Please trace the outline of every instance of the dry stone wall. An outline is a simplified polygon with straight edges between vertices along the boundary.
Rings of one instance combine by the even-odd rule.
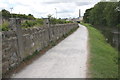
[[[4,73],[10,69],[10,68],[14,67],[19,64],[22,60],[28,56],[33,54],[36,50],[40,51],[41,50],[47,46],[48,46],[51,41],[55,41],[62,37],[62,36],[66,34],[72,30],[74,28],[78,27],[78,25],[74,23],[70,24],[71,23],[67,24],[63,24],[53,25],[49,27],[39,27],[35,28],[23,29],[21,31],[22,34],[20,35],[22,36],[20,40],[21,40],[19,45],[19,41],[16,33],[18,32],[14,31],[6,31],[2,33],[2,69],[3,73]],[[20,54],[21,51],[18,50],[22,50],[22,54],[21,52]],[[23,47],[20,49],[18,48]],[[24,45],[21,45],[22,44]]]

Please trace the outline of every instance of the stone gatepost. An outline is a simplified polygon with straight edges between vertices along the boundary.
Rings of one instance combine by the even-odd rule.
[[[21,19],[17,18],[10,18],[10,29],[14,31],[15,31],[17,40],[18,50],[18,54],[16,55],[20,55],[20,60],[23,60],[24,56],[25,58],[24,53],[24,48],[23,43],[23,39],[22,35],[23,37],[21,26]]]
[[[16,18],[10,18],[10,24],[9,28],[14,31],[16,31]]]
[[[44,25],[47,29],[48,36],[49,38],[48,37],[49,41],[48,39],[49,43],[51,40],[51,35],[50,31],[51,33],[50,28],[50,19],[48,18],[44,18]]]
[[[50,26],[49,19],[50,18],[43,18],[44,20],[44,25],[45,27],[49,27]]]

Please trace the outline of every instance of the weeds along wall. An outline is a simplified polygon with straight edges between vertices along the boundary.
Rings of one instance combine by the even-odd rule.
[[[20,32],[16,31],[6,31],[2,32],[2,72],[3,74],[7,72],[7,71],[13,67],[17,66],[21,61],[28,56],[32,55],[37,49],[39,51],[46,47],[53,41],[53,42],[57,40],[63,36],[64,35],[68,33],[73,29],[78,27],[78,25],[74,23],[70,23],[68,24],[63,24],[55,25],[48,27],[39,27],[35,28],[21,29],[20,33],[18,37],[18,34],[16,34]],[[21,34],[21,38],[20,36]]]

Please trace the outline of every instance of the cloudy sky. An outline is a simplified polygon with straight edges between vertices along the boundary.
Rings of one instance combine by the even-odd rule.
[[[47,17],[48,13],[49,14],[53,15],[53,17],[56,17],[56,10],[57,12],[57,18],[67,18],[72,17],[70,18],[77,17],[78,17],[79,9],[81,9],[81,15],[83,16],[84,13],[86,9],[93,7],[96,3],[100,1],[101,0],[0,0],[0,10],[5,9],[9,11],[11,11],[10,8],[13,7],[12,13],[18,13],[25,14],[29,14],[29,13],[34,15],[35,17],[39,18],[43,17]]]

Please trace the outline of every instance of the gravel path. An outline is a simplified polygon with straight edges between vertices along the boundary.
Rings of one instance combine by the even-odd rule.
[[[87,51],[87,47],[88,33],[87,28],[81,25],[79,25],[80,27],[78,30],[64,40],[54,47],[46,52],[44,55],[25,68],[20,72],[13,76],[13,78],[86,78],[87,66],[87,58],[88,54]]]

